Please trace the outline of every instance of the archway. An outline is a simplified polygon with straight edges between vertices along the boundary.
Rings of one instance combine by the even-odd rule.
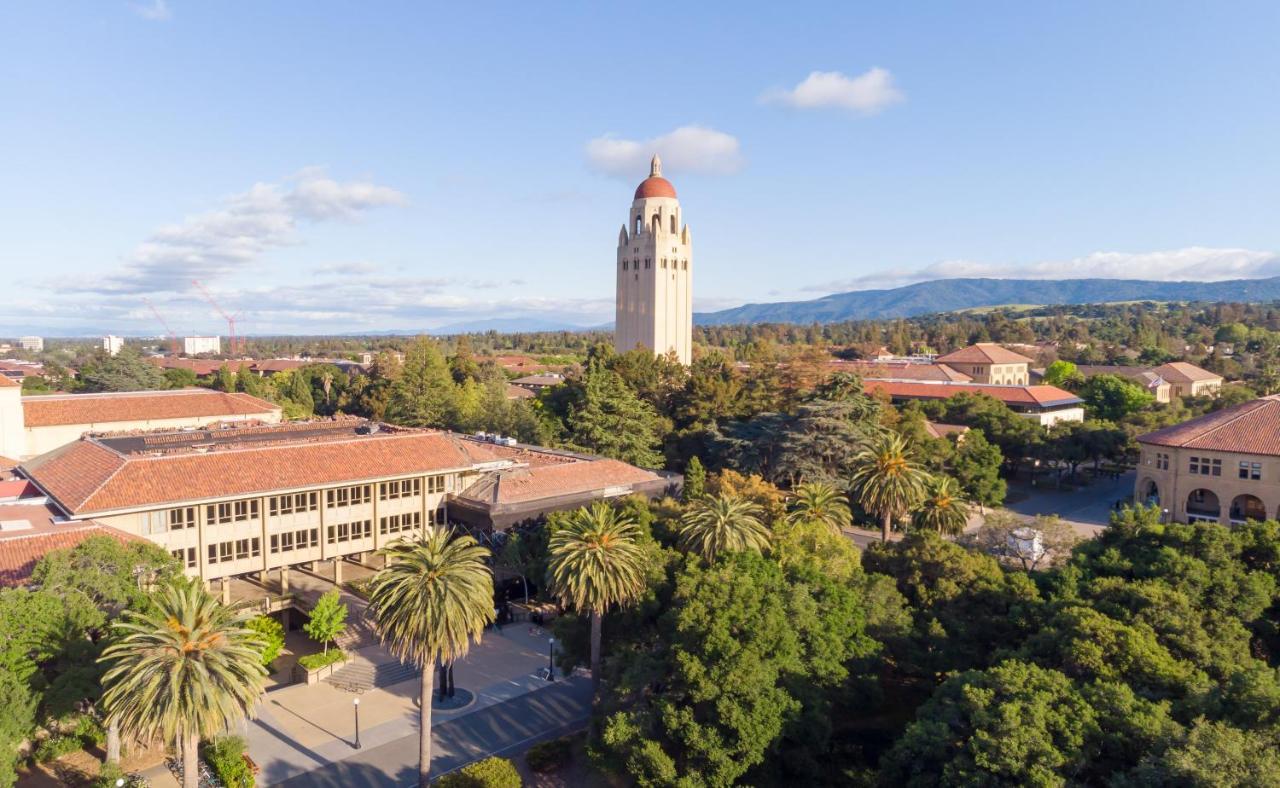
[[[1138,502],[1144,505],[1160,505],[1160,500],[1159,491],[1157,483],[1153,479],[1147,478],[1139,482],[1138,491]]]
[[[1197,489],[1190,493],[1187,500],[1186,513],[1189,522],[1218,522],[1220,517],[1220,504],[1217,495],[1212,491],[1205,489]]]
[[[1234,522],[1242,522],[1246,520],[1254,520],[1261,521],[1266,519],[1266,510],[1261,500],[1255,496],[1248,494],[1243,494],[1235,497],[1231,503],[1230,512],[1230,519]]]

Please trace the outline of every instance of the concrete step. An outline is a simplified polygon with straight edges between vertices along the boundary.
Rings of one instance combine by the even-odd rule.
[[[394,660],[378,664],[372,663],[362,658],[356,658],[324,680],[338,688],[353,692],[363,692],[373,688],[382,688],[411,679],[419,675],[419,671],[414,667]]]

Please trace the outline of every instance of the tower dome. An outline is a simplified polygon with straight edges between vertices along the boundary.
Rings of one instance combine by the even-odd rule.
[[[651,171],[649,177],[639,184],[634,195],[634,199],[639,199],[659,197],[677,198],[676,192],[672,184],[661,175],[661,162],[659,156],[655,154],[651,161]]]

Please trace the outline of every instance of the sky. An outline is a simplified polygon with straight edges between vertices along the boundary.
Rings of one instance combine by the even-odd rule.
[[[660,153],[693,234],[696,311],[957,276],[1223,279],[1280,275],[1280,46],[1280,5],[1274,2],[878,3],[432,3],[213,0],[53,1],[0,4],[0,333],[150,335],[163,331],[155,311],[179,334],[225,332],[225,324],[192,282],[198,279],[247,334],[326,334],[424,330],[497,317],[594,326],[612,320],[616,238],[651,154]]]

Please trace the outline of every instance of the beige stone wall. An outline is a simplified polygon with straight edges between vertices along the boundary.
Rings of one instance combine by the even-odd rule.
[[[0,386],[0,456],[18,460],[27,458],[27,440],[23,426],[23,413],[21,403],[21,389],[17,386]]]
[[[1140,503],[1146,501],[1154,483],[1160,507],[1168,510],[1170,519],[1180,522],[1207,518],[1202,512],[1210,507],[1208,497],[1198,505],[1191,502],[1192,492],[1199,490],[1211,492],[1217,501],[1217,521],[1224,524],[1244,520],[1243,511],[1232,517],[1233,502],[1243,510],[1242,496],[1252,496],[1260,502],[1268,519],[1280,516],[1280,458],[1237,453],[1161,447],[1142,445],[1133,499]],[[1189,473],[1191,457],[1220,461],[1221,475]],[[1259,463],[1261,478],[1256,480],[1240,478],[1240,462]],[[1168,468],[1164,468],[1160,455],[1166,455]]]
[[[620,234],[615,263],[617,273],[615,335],[615,346],[621,353],[643,346],[658,354],[674,352],[681,363],[690,364],[692,337],[692,284],[693,266],[689,228],[683,224],[678,201],[673,198],[662,197],[633,200],[629,220]]]

